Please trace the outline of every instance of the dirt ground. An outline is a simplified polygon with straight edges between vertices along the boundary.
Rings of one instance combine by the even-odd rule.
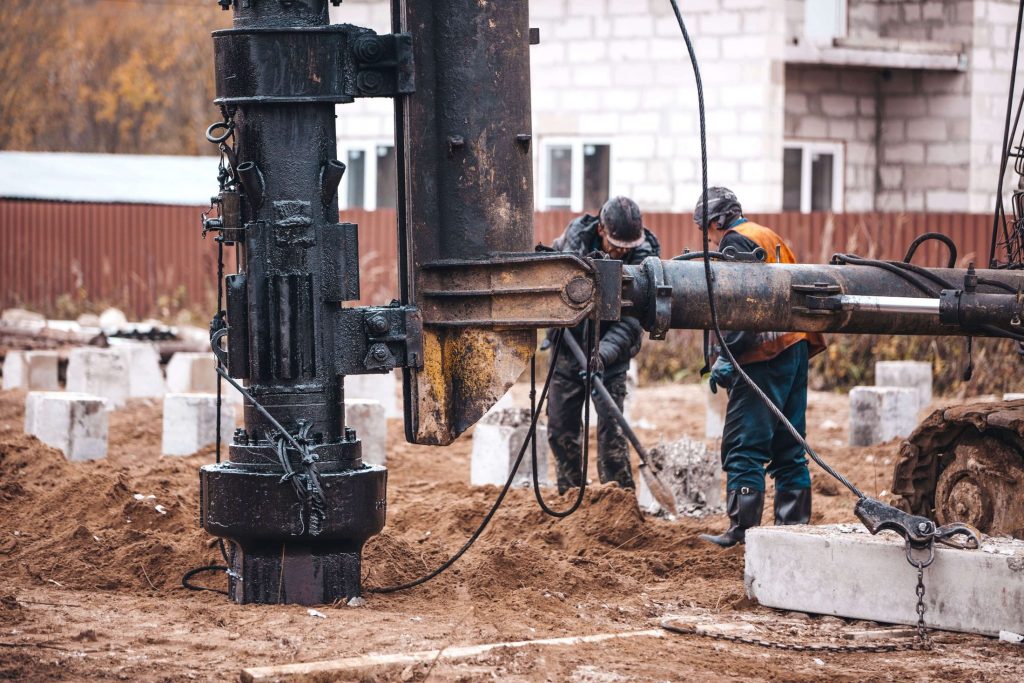
[[[454,568],[424,586],[398,594],[368,595],[364,607],[322,607],[323,619],[298,606],[237,606],[215,593],[183,590],[180,576],[190,568],[220,561],[214,542],[198,527],[198,467],[213,460],[212,450],[187,458],[160,457],[160,403],[137,402],[111,416],[110,456],[104,461],[71,464],[59,453],[22,434],[24,393],[0,392],[0,680],[237,680],[242,668],[374,653],[402,652],[484,643],[650,629],[669,613],[717,623],[752,622],[760,636],[790,642],[839,642],[844,632],[878,627],[872,623],[773,611],[753,604],[743,594],[743,547],[720,551],[697,539],[698,533],[724,529],[725,515],[670,521],[641,516],[631,493],[614,487],[592,486],[579,513],[561,522],[543,516],[528,490],[514,490],[484,536]],[[377,670],[363,680],[652,681],[703,680],[873,680],[1020,681],[1024,675],[1024,649],[995,640],[959,634],[940,634],[935,651],[886,654],[817,654],[779,651],[688,636],[622,639],[596,644],[497,651],[464,661],[440,661],[428,672],[425,666]],[[439,564],[469,536],[497,493],[497,488],[468,486],[471,435],[442,450],[404,443],[400,421],[389,423],[389,512],[385,533],[369,542],[364,553],[364,585],[370,588],[412,578]],[[895,446],[846,448],[846,396],[814,393],[809,412],[810,435],[822,453],[869,493],[878,494],[888,486]],[[698,386],[642,387],[634,409],[652,428],[640,430],[646,442],[703,434],[703,398]],[[853,498],[815,471],[814,523],[852,522]],[[224,587],[224,575],[206,575],[206,585]]]

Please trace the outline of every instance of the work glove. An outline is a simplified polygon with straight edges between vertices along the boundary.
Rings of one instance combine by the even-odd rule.
[[[735,367],[728,361],[720,357],[715,362],[711,370],[709,384],[712,393],[716,393],[719,385],[729,390],[733,387],[735,380]]]

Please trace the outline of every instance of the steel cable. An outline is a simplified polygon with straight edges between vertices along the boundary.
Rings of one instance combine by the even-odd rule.
[[[731,351],[725,343],[719,324],[718,313],[715,301],[709,244],[709,224],[707,212],[708,192],[708,170],[705,108],[702,81],[698,62],[692,42],[676,0],[669,0],[686,45],[696,84],[700,129],[701,164],[702,178],[702,204],[703,208],[701,225],[706,283],[712,324],[715,335],[723,354],[733,365],[739,375],[775,417],[804,448],[814,462],[853,493],[860,499],[866,498],[865,494],[844,476],[831,467],[814,449],[763,391],[753,381],[736,360]]]

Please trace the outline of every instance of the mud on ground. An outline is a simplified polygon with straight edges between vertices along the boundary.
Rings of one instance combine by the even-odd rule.
[[[179,580],[187,569],[220,561],[216,546],[197,524],[199,466],[213,460],[212,449],[190,458],[160,457],[160,403],[137,402],[111,416],[111,453],[105,461],[68,464],[60,453],[22,434],[24,394],[0,392],[0,680],[236,680],[241,668],[355,655],[652,628],[662,615],[683,613],[722,622],[757,621],[763,635],[792,641],[837,642],[842,632],[876,627],[872,623],[777,612],[751,604],[743,594],[743,547],[720,551],[696,539],[699,533],[724,529],[724,515],[672,522],[640,516],[631,493],[614,487],[592,486],[579,513],[561,522],[542,516],[529,490],[515,490],[478,543],[454,568],[422,587],[398,594],[369,595],[365,607],[321,607],[326,619],[312,616],[301,606],[236,606],[219,594],[184,591]],[[1022,680],[1024,665],[1021,648],[980,637],[947,633],[933,653],[819,655],[769,650],[688,636],[628,639],[593,645],[499,651],[461,662],[440,662],[428,673],[431,680],[593,681],[758,680]],[[468,487],[470,435],[445,450],[411,445],[403,441],[400,422],[389,423],[389,511],[386,531],[368,544],[364,554],[364,586],[377,586],[414,578],[437,565],[466,540],[498,491],[493,487]],[[809,418],[812,438],[823,454],[872,495],[888,486],[895,445],[853,449],[845,444],[846,397],[813,393]],[[635,412],[655,427],[640,431],[646,442],[703,434],[703,399],[697,386],[661,386],[641,389]],[[852,521],[853,497],[815,471],[814,523]],[[426,667],[382,670],[368,680],[423,680]],[[223,576],[208,575],[206,585],[224,587]]]

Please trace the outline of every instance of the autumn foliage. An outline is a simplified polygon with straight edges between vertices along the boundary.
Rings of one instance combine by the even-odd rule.
[[[168,154],[207,154],[215,151],[203,136],[204,128],[220,116],[214,104],[212,41],[210,31],[230,25],[231,13],[223,11],[211,0],[0,0],[0,24],[3,28],[0,59],[0,150]]]

